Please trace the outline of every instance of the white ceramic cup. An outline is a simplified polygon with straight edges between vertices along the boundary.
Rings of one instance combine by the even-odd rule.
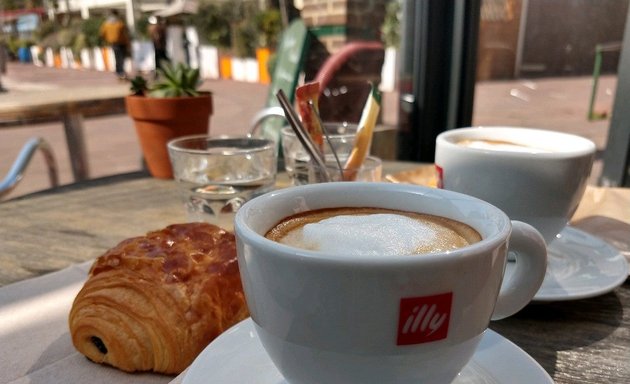
[[[405,184],[333,182],[300,186],[271,192],[249,201],[237,212],[235,220],[238,260],[249,310],[262,344],[279,370],[290,384],[333,383],[450,383],[472,356],[491,318],[497,319],[512,315],[528,303],[540,287],[546,270],[546,245],[538,232],[526,223],[513,222],[499,209],[481,200],[454,192]],[[352,256],[304,250],[277,243],[264,237],[265,233],[283,219],[296,213],[330,207],[376,207],[432,214],[459,221],[472,226],[481,236],[481,241],[457,250],[439,253],[392,256]],[[508,246],[518,254],[515,272],[509,280],[503,281]]]
[[[540,129],[509,127],[473,127],[450,130],[437,136],[435,161],[438,177],[438,187],[471,195],[487,201],[501,209],[512,219],[529,223],[539,231],[549,244],[566,225],[577,208],[585,190],[597,147],[591,140],[575,135]],[[468,147],[456,144],[463,140],[490,140],[508,142],[531,147],[531,150],[514,151],[501,147],[490,149],[486,147]]]

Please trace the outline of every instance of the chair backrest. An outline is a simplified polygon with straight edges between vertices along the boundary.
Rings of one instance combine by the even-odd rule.
[[[317,73],[312,81],[320,82],[319,110],[323,121],[342,121],[355,123],[359,121],[365,101],[370,91],[369,81],[377,85],[381,82],[381,73],[384,60],[384,48],[382,43],[378,41],[354,41],[346,43],[342,48],[327,59]]]
[[[359,55],[366,53],[370,53],[370,56],[377,52],[376,61],[372,60],[376,65],[377,70],[380,71],[384,57],[379,59],[378,56],[378,52],[384,52],[384,48],[382,43],[378,41],[353,41],[346,44],[337,52],[329,57],[324,63],[313,80],[320,83],[320,87],[322,90],[327,88],[335,75],[342,71],[343,67],[348,64],[351,60],[356,60]],[[374,65],[369,66],[374,68]],[[356,72],[357,68],[353,71]],[[363,68],[357,69],[362,70]]]
[[[358,123],[366,100],[370,91],[369,81],[376,85],[380,83],[382,66],[384,61],[384,47],[380,41],[353,41],[346,44],[338,51],[326,59],[312,80],[320,82],[319,109],[323,121],[341,121]],[[296,18],[283,33],[277,52],[277,62],[274,70],[265,108],[256,114],[250,124],[250,134],[272,139],[280,146],[280,130],[287,125],[282,109],[275,95],[281,88],[293,104],[295,97],[295,91],[308,52],[311,47],[311,35],[303,21]],[[282,151],[278,148],[280,157]]]

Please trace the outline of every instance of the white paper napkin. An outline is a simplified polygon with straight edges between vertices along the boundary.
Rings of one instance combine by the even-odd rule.
[[[73,300],[85,281],[91,262],[87,262],[36,278],[23,281],[0,288],[0,383],[27,383],[31,384],[82,383],[96,384],[127,383],[149,384],[169,383],[175,377],[153,374],[129,374],[113,368],[93,363],[76,351],[71,342],[68,325],[68,316]]]

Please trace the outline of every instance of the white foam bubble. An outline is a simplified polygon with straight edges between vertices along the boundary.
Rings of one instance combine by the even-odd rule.
[[[332,253],[342,253],[348,255],[400,255],[416,253],[418,249],[425,247],[438,241],[437,232],[427,224],[403,215],[391,214],[371,214],[369,215],[342,215],[329,218],[316,223],[307,224],[302,229],[301,234],[303,243],[307,248]]]

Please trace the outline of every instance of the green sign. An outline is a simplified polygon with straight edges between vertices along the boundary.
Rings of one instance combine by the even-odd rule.
[[[309,39],[310,35],[308,30],[302,19],[295,19],[285,30],[282,35],[281,41],[276,53],[277,60],[270,84],[267,100],[267,107],[280,106],[276,96],[277,92],[282,89],[292,103],[293,102],[295,91],[309,45]],[[279,143],[280,129],[286,124],[284,119],[271,117],[262,122],[261,127],[263,136],[274,139]]]

